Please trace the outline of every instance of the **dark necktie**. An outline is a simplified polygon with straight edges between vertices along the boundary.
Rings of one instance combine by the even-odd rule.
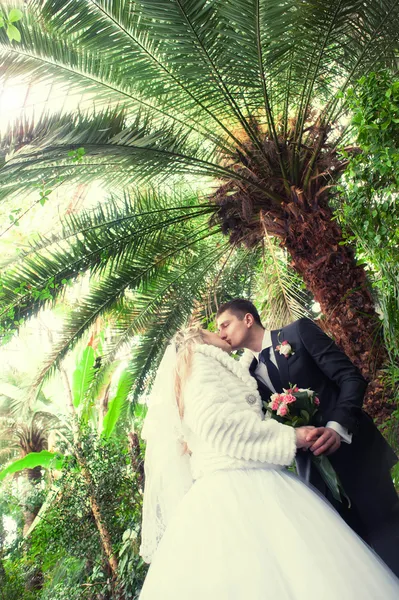
[[[270,380],[276,392],[281,393],[283,390],[279,372],[277,368],[271,360],[270,357],[270,347],[263,349],[259,356],[259,362],[262,362],[266,366]]]

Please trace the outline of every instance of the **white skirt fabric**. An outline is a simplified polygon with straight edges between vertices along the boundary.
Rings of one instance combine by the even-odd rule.
[[[140,596],[140,600],[378,600],[399,600],[399,581],[383,563],[346,524],[329,504],[311,489],[285,470],[274,469],[256,470],[217,471],[196,481],[182,501],[168,527],[155,554]]]

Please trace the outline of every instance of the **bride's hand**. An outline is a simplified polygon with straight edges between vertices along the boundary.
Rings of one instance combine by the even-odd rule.
[[[303,426],[295,429],[296,435],[296,444],[297,448],[307,449],[312,445],[313,441],[313,440],[308,442],[306,439],[309,432],[310,431],[315,429],[315,427],[313,426]]]

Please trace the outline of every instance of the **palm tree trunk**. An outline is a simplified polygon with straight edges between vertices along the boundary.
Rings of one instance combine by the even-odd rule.
[[[374,301],[364,268],[356,264],[353,250],[343,241],[342,231],[334,219],[330,208],[317,206],[312,208],[303,205],[298,201],[286,205],[288,228],[288,234],[282,242],[292,258],[291,265],[302,277],[308,289],[320,305],[325,318],[321,322],[322,327],[331,334],[338,345],[361,371],[366,378],[372,381],[370,388],[372,392],[373,402],[366,400],[366,407],[372,416],[383,417],[381,412],[392,412],[389,403],[381,398],[381,386],[376,384],[380,377],[380,369],[386,359],[386,352],[383,345],[380,320],[375,310]],[[377,386],[377,401],[374,406]]]
[[[32,509],[26,507],[23,512],[24,518],[23,532],[23,536],[26,537],[29,530],[41,507],[41,505],[37,505]],[[36,467],[32,469],[27,469],[23,472],[25,473],[29,483],[33,486],[37,485],[41,481],[42,477],[41,471],[41,467]],[[22,457],[26,456],[30,452],[39,452],[44,448],[37,448],[29,449],[22,449]]]
[[[100,507],[95,496],[92,478],[90,473],[86,466],[81,450],[82,450],[79,443],[77,458],[79,464],[89,492],[90,504],[97,528],[99,532],[104,552],[107,558],[110,569],[114,580],[117,581],[118,577],[118,563],[115,554],[113,553],[111,537],[109,532],[102,518]]]

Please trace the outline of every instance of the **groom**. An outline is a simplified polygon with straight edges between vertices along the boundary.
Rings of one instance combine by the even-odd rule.
[[[369,543],[399,578],[399,500],[390,476],[390,468],[399,460],[368,415],[361,410],[367,384],[358,370],[349,359],[313,321],[303,318],[279,330],[268,331],[263,328],[258,312],[252,303],[243,299],[235,299],[220,306],[217,315],[217,323],[220,337],[231,345],[232,349],[246,348],[249,368],[252,375],[257,379],[259,391],[264,401],[268,401],[272,392],[280,392],[291,384],[314,390],[320,400],[320,419],[316,428],[309,433],[308,441],[314,442],[309,449],[316,455],[327,454],[351,502],[350,508],[345,501],[334,504],[348,524]],[[324,483],[313,468],[310,481],[328,496]]]

